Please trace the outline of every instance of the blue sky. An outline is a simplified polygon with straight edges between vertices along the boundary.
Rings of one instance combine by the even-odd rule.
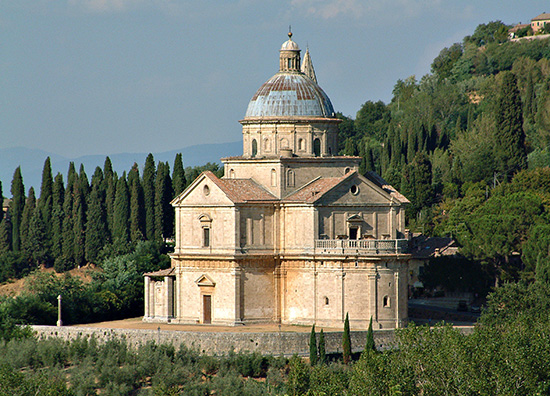
[[[548,1],[466,0],[231,0],[225,1],[145,0],[0,0],[0,148],[19,147],[36,148],[71,158],[89,154],[105,155],[124,152],[161,152],[201,143],[237,141],[241,139],[239,119],[243,117],[249,100],[260,85],[278,71],[278,51],[291,24],[295,40],[302,49],[309,47],[319,83],[331,99],[336,110],[353,117],[366,100],[389,102],[395,82],[414,74],[419,78],[430,71],[430,64],[441,49],[472,33],[478,24],[498,20],[511,24],[525,22],[550,8]]]

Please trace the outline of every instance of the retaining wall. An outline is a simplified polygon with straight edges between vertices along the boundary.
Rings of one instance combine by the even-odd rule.
[[[226,354],[231,350],[238,352],[250,351],[266,354],[290,356],[294,354],[309,356],[309,341],[310,333],[286,332],[277,332],[251,333],[213,332],[162,330],[91,328],[90,328],[81,327],[31,326],[39,338],[58,337],[65,340],[69,340],[79,337],[91,337],[93,334],[100,343],[114,337],[125,338],[133,347],[152,341],[159,343],[169,343],[178,348],[181,344],[207,354]],[[326,353],[342,352],[342,332],[325,332]],[[375,343],[378,349],[388,349],[394,342],[394,330],[379,330],[374,332]],[[351,341],[353,353],[363,351],[366,341],[367,331],[351,331]]]

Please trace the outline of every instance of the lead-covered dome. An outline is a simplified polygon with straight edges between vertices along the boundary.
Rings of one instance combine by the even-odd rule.
[[[334,118],[334,110],[331,101],[318,84],[301,72],[279,72],[262,85],[254,95],[249,103],[246,113],[245,118],[268,117],[290,117],[294,116],[303,117],[311,117]]]
[[[298,46],[292,39],[292,33],[289,33],[289,40],[284,42],[280,50],[280,63],[279,72],[261,86],[250,101],[244,119],[271,117],[298,117],[331,118],[335,117],[333,106],[329,98],[316,82],[315,78],[311,78],[301,71],[300,62],[300,50]]]

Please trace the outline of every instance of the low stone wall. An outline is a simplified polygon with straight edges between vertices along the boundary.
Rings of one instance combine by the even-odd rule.
[[[247,333],[186,331],[164,330],[122,329],[75,327],[31,326],[39,338],[58,337],[65,340],[69,340],[79,337],[89,337],[94,336],[100,342],[113,338],[125,338],[131,345],[136,346],[152,341],[159,343],[169,343],[178,348],[181,344],[207,354],[226,354],[231,350],[238,352],[258,352],[265,354],[290,356],[294,354],[309,356],[309,341],[310,333],[284,332]],[[342,351],[342,332],[325,332],[326,353],[337,353]],[[374,332],[375,344],[379,350],[390,348],[394,342],[394,330],[379,330]],[[367,331],[351,331],[351,341],[353,353],[363,351],[366,341]]]

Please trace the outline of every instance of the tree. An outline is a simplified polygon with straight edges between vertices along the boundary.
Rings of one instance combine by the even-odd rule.
[[[114,205],[115,199],[117,178],[112,169],[112,164],[110,158],[106,157],[103,171],[104,177],[105,202],[108,237],[107,239],[110,240],[114,233]]]
[[[525,134],[523,130],[523,117],[522,105],[517,85],[517,81],[515,75],[510,72],[505,72],[503,76],[497,98],[495,118],[496,122],[495,139],[495,156],[500,170],[510,180],[516,172],[527,167],[527,157],[525,145]]]
[[[144,198],[145,218],[145,236],[147,240],[153,240],[155,237],[155,195],[156,173],[155,165],[153,156],[151,153],[147,156],[143,172],[143,182],[142,182]]]
[[[89,199],[87,221],[86,225],[85,250],[86,261],[97,264],[99,253],[105,244],[107,232],[106,223],[105,200],[105,193],[103,189],[103,173],[98,166],[92,178],[92,187]]]
[[[183,166],[182,153],[177,153],[174,161],[174,165],[172,177],[173,190],[174,192],[174,197],[180,194],[186,188],[187,182],[185,175],[185,171]]]
[[[12,247],[13,251],[20,251],[21,247],[21,236],[20,230],[24,207],[25,205],[25,194],[22,176],[20,167],[17,167],[14,174],[11,186],[12,201],[10,203],[10,207],[9,209],[12,227],[11,237],[12,235]]]
[[[450,77],[454,65],[463,54],[463,47],[461,43],[454,43],[451,47],[447,47],[440,51],[439,55],[433,60],[431,67],[432,72],[436,74],[440,79],[444,79]]]
[[[29,231],[31,226],[31,222],[34,211],[36,207],[36,201],[34,189],[32,186],[29,190],[28,196],[25,205],[22,216],[20,233],[21,245],[21,250],[25,253],[27,258],[31,258],[33,247],[28,237]]]
[[[75,199],[74,195],[78,177],[73,162],[70,162],[67,177],[67,184],[65,189],[63,205],[63,235],[62,256],[57,258],[54,265],[57,272],[63,272],[74,267],[74,216],[74,203]]]
[[[344,327],[342,343],[343,349],[343,360],[345,364],[349,364],[351,359],[351,337],[350,333],[349,316],[347,312],[346,315],[344,323]]]
[[[128,175],[128,182],[130,193],[130,217],[129,221],[130,229],[130,240],[134,243],[143,239],[145,231],[144,229],[145,217],[143,193],[139,175],[139,169],[137,163],[134,164]]]
[[[73,218],[73,234],[74,240],[73,244],[74,252],[73,254],[75,265],[80,266],[85,264],[85,244],[86,228],[85,230],[86,222],[86,197],[88,186],[87,178],[81,167],[81,171],[74,189]]]
[[[318,358],[317,351],[317,344],[315,330],[315,325],[313,325],[311,331],[309,343],[309,353],[310,365],[314,367],[317,363]]]
[[[170,171],[168,163],[159,162],[157,169],[157,174],[155,190],[155,239],[160,240],[173,236],[173,223],[174,211],[170,204],[173,195],[172,190],[172,185],[170,177]]]
[[[371,316],[367,333],[366,341],[365,352],[373,351],[377,351],[375,346],[373,330],[372,325],[372,316]]]
[[[57,258],[62,256],[63,250],[63,223],[64,213],[63,209],[64,201],[64,190],[65,188],[62,175],[59,173],[55,176],[52,192],[52,206],[51,229],[51,254],[54,260]]]
[[[321,364],[325,364],[326,362],[326,351],[325,338],[323,329],[321,329],[319,336],[319,343],[318,347],[319,353],[319,363]]]
[[[53,179],[52,174],[50,157],[47,157],[44,164],[42,175],[42,180],[40,193],[40,197],[37,204],[40,209],[42,213],[42,218],[46,227],[48,238],[51,234],[51,219],[53,207]]]
[[[27,240],[26,245],[27,245],[26,252],[29,254],[35,267],[42,264],[47,266],[51,266],[51,258],[48,247],[48,242],[46,225],[42,216],[43,216],[41,208],[36,207],[33,213],[26,239]]]
[[[116,186],[116,190],[114,212],[114,229],[113,238],[115,243],[120,245],[121,244],[125,245],[129,240],[129,226],[128,228],[130,210],[129,205],[129,193],[126,178],[126,173],[124,172],[117,182]]]

